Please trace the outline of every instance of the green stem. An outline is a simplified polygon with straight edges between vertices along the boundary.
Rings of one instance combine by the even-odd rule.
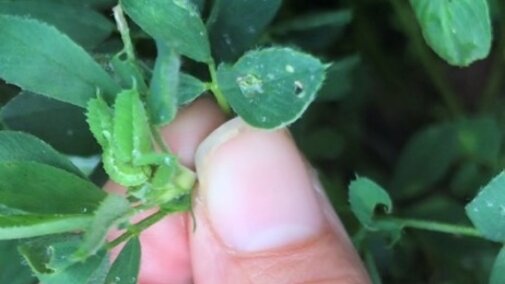
[[[422,65],[445,103],[452,114],[455,117],[461,116],[463,109],[457,97],[449,84],[448,84],[441,71],[440,66],[425,43],[419,31],[415,17],[411,11],[410,13],[407,6],[408,2],[401,0],[391,0],[392,5],[405,31],[411,39],[416,50]]]
[[[470,237],[480,238],[484,238],[474,227],[459,225],[450,224],[431,221],[413,219],[391,218],[381,219],[388,222],[393,222],[405,228],[410,228],[450,234],[459,235]]]
[[[171,153],[168,147],[164,141],[159,130],[156,126],[152,125],[150,125],[152,135],[155,141],[157,146],[159,147],[162,152],[170,154]]]
[[[226,114],[230,114],[231,110],[229,105],[226,99],[220,89],[218,84],[216,67],[214,62],[213,61],[209,63],[208,64],[209,70],[212,82],[210,84],[210,89],[216,99],[216,100],[222,111],[226,113]]]
[[[130,31],[121,6],[120,3],[113,8],[113,12],[114,18],[115,19],[118,30],[120,33],[121,37],[124,47],[124,51],[126,52],[127,58],[133,62],[135,62],[135,54],[134,49],[130,35]]]
[[[168,213],[160,210],[139,222],[129,227],[125,233],[108,243],[106,246],[107,249],[110,250],[120,244],[134,237],[138,236],[141,232],[159,221],[164,218]]]
[[[483,111],[489,110],[494,105],[495,99],[501,92],[501,87],[503,84],[504,71],[503,69],[505,61],[505,20],[500,18],[500,23],[499,27],[501,36],[497,37],[498,43],[496,46],[496,60],[494,60],[486,86],[483,92],[482,100],[480,106],[480,110]],[[501,15],[505,15],[505,5],[501,1],[497,1],[497,5],[499,9]]]

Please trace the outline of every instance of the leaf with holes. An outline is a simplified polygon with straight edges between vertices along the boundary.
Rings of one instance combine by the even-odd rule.
[[[255,127],[273,129],[286,126],[298,119],[314,99],[325,77],[325,66],[317,59],[307,54],[287,48],[267,48],[262,50],[252,51],[243,56],[233,66],[221,64],[218,73],[218,83],[231,106],[246,122]]]
[[[393,208],[392,202],[387,192],[381,187],[373,181],[367,178],[362,178],[360,177],[350,183],[349,188],[349,200],[351,209],[363,226],[370,228],[374,228],[374,220],[375,210],[380,206],[384,206],[386,213],[390,213]]]

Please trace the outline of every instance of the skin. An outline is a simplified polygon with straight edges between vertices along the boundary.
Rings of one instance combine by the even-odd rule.
[[[186,214],[178,214],[170,216],[143,232],[140,237],[142,245],[142,257],[139,283],[148,284],[209,283],[334,283],[365,284],[371,282],[340,221],[328,201],[318,181],[315,173],[299,152],[287,130],[265,131],[249,128],[239,118],[227,122],[220,110],[210,99],[200,99],[180,112],[175,121],[163,130],[164,139],[185,165],[196,170],[199,177],[199,183],[194,192],[194,220]],[[112,191],[122,191],[117,185],[109,183],[107,187]],[[192,229],[195,221],[196,229]]]

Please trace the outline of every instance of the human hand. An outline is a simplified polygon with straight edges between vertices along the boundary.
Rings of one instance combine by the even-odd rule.
[[[193,202],[196,230],[193,231],[193,221],[187,213],[172,215],[143,232],[140,238],[142,245],[142,254],[139,284],[157,284],[202,283],[206,284],[247,283],[339,283],[352,284],[371,283],[365,270],[336,214],[329,203],[312,170],[298,151],[287,130],[265,131],[252,129],[238,119],[225,122],[224,116],[210,100],[202,99],[182,111],[174,122],[162,131],[168,144],[186,166],[196,169],[199,179]],[[109,184],[110,190],[117,190],[117,186]]]

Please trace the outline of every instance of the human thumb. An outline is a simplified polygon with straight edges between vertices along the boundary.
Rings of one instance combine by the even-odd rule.
[[[267,131],[250,128],[238,118],[228,122],[211,134],[202,144],[197,151],[196,166],[200,183],[194,199],[195,230],[190,231],[190,246],[195,283],[266,283],[371,283],[344,229],[320,188],[311,171],[297,149],[287,130]]]

